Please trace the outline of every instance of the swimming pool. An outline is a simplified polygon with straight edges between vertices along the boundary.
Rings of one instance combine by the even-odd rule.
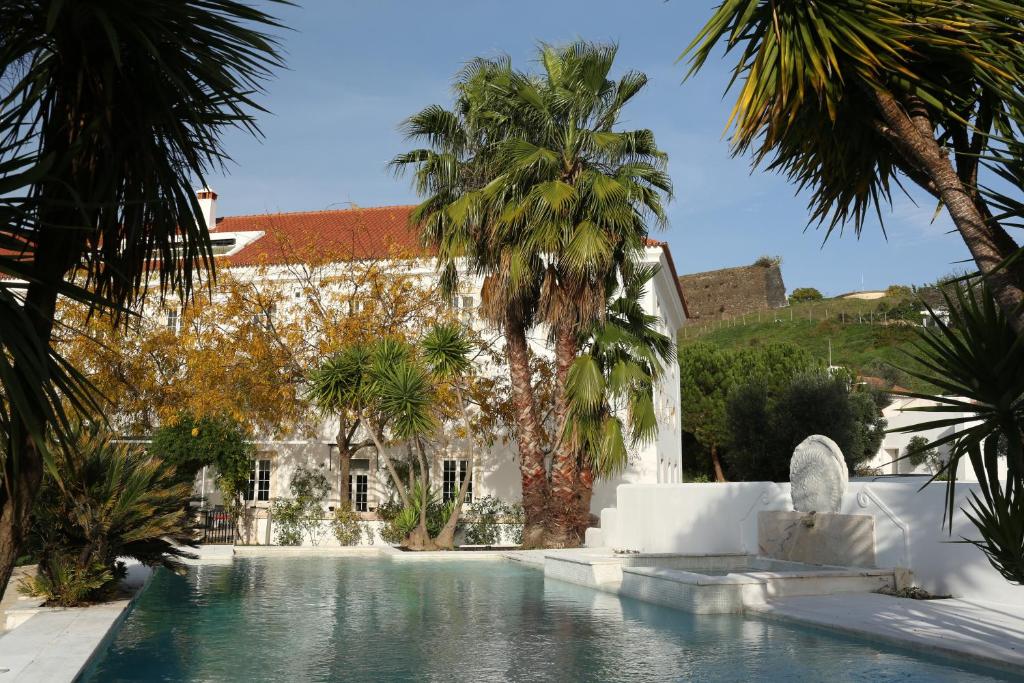
[[[793,681],[1007,681],[997,672],[951,666],[949,662],[800,627],[731,615],[695,615],[545,578],[540,571],[503,560],[429,561],[404,562],[387,559],[344,557],[293,557],[289,558],[237,558],[232,564],[194,567],[186,578],[159,571],[107,648],[83,678],[88,681],[277,681],[406,681],[602,681],[606,680]]]

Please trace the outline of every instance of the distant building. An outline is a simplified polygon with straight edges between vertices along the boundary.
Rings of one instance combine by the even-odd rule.
[[[680,276],[679,280],[686,302],[690,319],[715,320],[734,317],[762,310],[778,309],[787,306],[786,289],[782,277],[780,266],[776,263],[757,264],[716,270]]]

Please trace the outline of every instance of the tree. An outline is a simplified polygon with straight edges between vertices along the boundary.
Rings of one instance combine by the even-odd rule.
[[[940,427],[946,435],[926,444],[930,450],[949,444],[949,458],[933,473],[933,479],[947,478],[945,520],[951,533],[956,503],[956,473],[961,459],[968,458],[977,476],[980,493],[972,492],[964,511],[982,538],[966,539],[984,551],[993,567],[1011,583],[1024,584],[1024,410],[1024,340],[986,286],[981,283],[962,283],[952,291],[944,290],[950,321],[948,325],[932,312],[933,325],[920,330],[913,356],[923,369],[906,371],[938,388],[937,395],[909,392],[897,392],[905,396],[924,399],[933,404],[927,410],[953,414],[904,427],[900,432],[922,432]],[[999,458],[1006,458],[1006,479],[1000,479]]]
[[[791,383],[794,377],[821,366],[807,352],[792,344],[772,343],[735,351],[724,351],[706,343],[698,343],[679,350],[682,416],[683,431],[691,434],[710,453],[716,481],[725,481],[726,475],[721,456],[722,449],[735,441],[734,430],[740,425],[752,425],[751,440],[743,439],[742,443],[757,445],[757,452],[762,452],[768,445],[757,440],[765,437],[767,429],[757,416],[766,415],[764,405]],[[730,426],[729,407],[733,393],[742,390],[742,397],[736,399],[736,404],[752,412],[734,420],[734,426]]]
[[[730,438],[727,464],[736,477],[742,480],[788,481],[789,461],[796,446],[811,434],[822,434],[834,440],[842,452],[850,473],[876,454],[884,436],[886,422],[869,392],[851,391],[848,380],[818,369],[793,376],[782,386],[770,387],[757,377],[740,385],[729,397],[727,409]]]
[[[582,336],[605,316],[607,284],[621,274],[624,266],[637,260],[647,237],[646,218],[663,221],[662,196],[670,194],[665,155],[657,148],[651,131],[616,131],[622,109],[646,84],[646,76],[631,71],[618,81],[608,79],[617,48],[577,42],[562,48],[541,45],[539,57],[545,71],[538,75],[516,72],[506,60],[472,62],[459,77],[455,112],[432,106],[406,121],[408,137],[427,141],[430,146],[396,157],[394,168],[414,167],[418,192],[428,197],[413,214],[427,242],[438,250],[443,282],[450,291],[457,279],[456,260],[464,259],[476,273],[484,275],[481,312],[504,332],[516,407],[527,546],[570,544],[568,531],[575,523],[568,511],[575,513],[579,455],[565,437],[570,402],[564,388]],[[554,415],[557,438],[549,476],[542,448],[542,426],[534,400],[525,332],[541,321],[547,325],[554,344],[558,385]]]
[[[682,407],[682,429],[694,435],[698,442],[709,451],[716,481],[722,482],[726,481],[718,449],[729,440],[729,434],[726,413],[726,401],[736,382],[734,358],[709,343],[698,343],[686,347],[679,353],[680,379],[680,403]]]
[[[820,291],[815,288],[807,287],[794,289],[789,298],[790,303],[799,303],[822,300],[823,296]]]
[[[104,1],[53,2],[20,0],[0,5],[0,72],[4,85],[0,93],[0,214],[0,273],[15,280],[0,280],[0,420],[6,451],[0,499],[0,592],[6,587],[42,477],[46,432],[53,428],[67,436],[69,427],[63,401],[83,411],[96,409],[96,402],[81,374],[54,352],[50,342],[58,298],[65,297],[117,317],[152,286],[162,295],[175,291],[187,298],[196,273],[211,262],[213,253],[192,184],[228,158],[220,142],[223,129],[236,126],[258,134],[254,113],[263,110],[252,98],[271,69],[280,64],[273,39],[261,31],[279,26],[269,15],[230,0],[168,2],[144,0],[112,6]]]
[[[1024,333],[1024,259],[1014,258],[1020,248],[1007,231],[1024,213],[1021,197],[1006,194],[1022,187],[1024,95],[1019,86],[1024,76],[1024,57],[1019,48],[1024,31],[1024,6],[999,0],[912,2],[896,0],[817,3],[752,0],[722,3],[683,54],[690,56],[690,75],[700,70],[721,40],[741,54],[730,82],[739,84],[740,92],[729,122],[733,128],[732,147],[736,154],[751,152],[755,165],[764,161],[810,191],[811,220],[827,224],[829,232],[850,222],[858,233],[868,215],[891,199],[890,187],[905,178],[927,192],[947,211],[1015,331]],[[1009,182],[995,188],[981,183],[985,171],[990,179]]]
[[[197,417],[186,411],[179,414],[174,421],[155,431],[148,450],[169,466],[173,467],[178,481],[192,485],[201,468],[213,466],[216,472],[216,480],[229,507],[235,512],[250,477],[253,460],[254,449],[243,426],[236,420],[225,414]]]
[[[133,558],[148,566],[165,566],[176,571],[184,570],[179,558],[193,556],[184,547],[194,543],[185,507],[191,492],[191,482],[186,483],[160,459],[135,446],[115,443],[99,426],[78,424],[73,429],[73,441],[53,444],[50,450],[53,458],[33,511],[32,535],[39,552],[39,576],[26,586],[29,590],[63,606],[71,606],[106,595],[125,571],[120,558]]]
[[[930,468],[935,463],[939,462],[938,450],[934,448],[929,448],[929,440],[925,437],[918,435],[914,435],[909,441],[904,454],[912,467],[916,468],[926,463]]]

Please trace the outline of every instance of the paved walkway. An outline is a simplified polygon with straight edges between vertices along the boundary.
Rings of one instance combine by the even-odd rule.
[[[981,663],[1018,671],[1024,670],[1024,607],[955,599],[922,601],[896,598],[878,594],[850,594],[842,595],[782,598],[750,611],[769,617],[795,621],[846,633],[870,640],[893,643],[916,650],[939,651],[956,658],[967,657]]]
[[[35,615],[13,630],[0,637],[0,683],[15,681],[22,683],[69,683],[78,677],[94,652],[130,603],[127,599],[84,608],[46,610]]]

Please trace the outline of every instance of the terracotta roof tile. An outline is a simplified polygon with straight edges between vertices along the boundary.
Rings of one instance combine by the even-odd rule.
[[[343,255],[347,258],[358,259],[384,258],[397,253],[414,254],[427,252],[420,246],[418,232],[408,223],[413,206],[385,206],[380,207],[304,212],[231,216],[220,219],[211,234],[215,239],[218,233],[233,232],[264,231],[265,235],[244,247],[227,259],[231,266],[248,266],[260,264],[281,264],[287,262],[292,255],[306,253],[312,250],[321,255]]]

